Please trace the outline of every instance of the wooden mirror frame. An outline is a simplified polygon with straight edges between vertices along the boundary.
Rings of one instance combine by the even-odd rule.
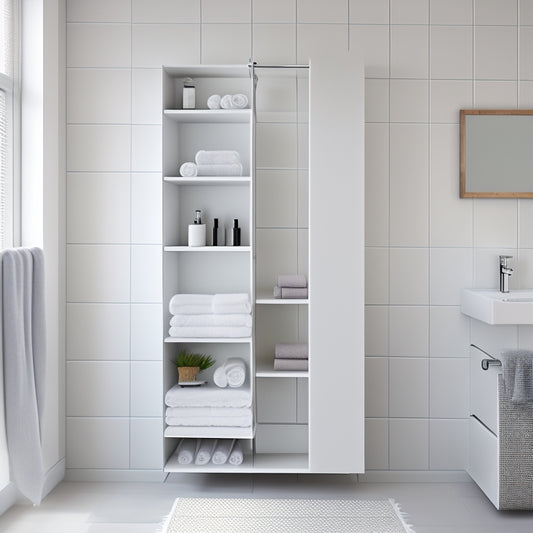
[[[533,115],[533,109],[462,109],[460,112],[460,198],[533,198],[533,177],[532,180],[532,190],[524,192],[472,192],[466,190],[466,115]]]

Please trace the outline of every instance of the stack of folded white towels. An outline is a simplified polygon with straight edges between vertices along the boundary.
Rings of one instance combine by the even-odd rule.
[[[196,153],[194,162],[186,162],[181,165],[179,170],[181,177],[210,176],[231,177],[238,176],[242,176],[243,168],[239,152],[231,150],[201,150]]]
[[[222,96],[217,94],[211,95],[207,100],[207,107],[212,110],[217,109],[243,109],[247,108],[248,104],[248,97],[244,94],[238,93],[233,95],[227,94]]]
[[[177,458],[178,464],[183,465],[194,464],[200,466],[208,464],[210,462],[216,465],[221,465],[227,463],[237,466],[243,463],[243,452],[239,440],[231,439],[205,439],[183,438],[179,443],[174,454]]]
[[[248,293],[236,293],[232,294],[177,294],[172,297],[169,304],[169,310],[171,315],[169,335],[173,337],[192,337],[201,338],[224,337],[250,337],[252,332],[252,320],[250,299]]]
[[[306,277],[301,274],[284,274],[282,275],[278,275],[277,282],[273,292],[274,298],[281,299],[308,299],[308,290]]]
[[[277,343],[275,347],[274,370],[308,370],[308,343]]]
[[[242,428],[251,427],[252,423],[251,393],[249,387],[231,388],[222,388],[209,384],[199,387],[181,387],[177,383],[166,393],[165,398],[166,409],[165,418],[167,426],[192,427],[237,427]]]

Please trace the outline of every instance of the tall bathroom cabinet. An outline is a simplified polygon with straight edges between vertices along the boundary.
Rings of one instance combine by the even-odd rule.
[[[266,253],[257,214],[264,193],[284,195],[283,181],[270,181],[267,189],[258,186],[258,174],[285,169],[264,168],[256,156],[262,142],[276,143],[276,139],[259,131],[254,106],[264,72],[261,65],[254,66],[258,79],[257,93],[249,65],[183,66],[163,67],[163,308],[164,339],[163,388],[164,393],[177,383],[175,360],[180,348],[212,354],[219,365],[228,357],[239,356],[247,362],[247,386],[252,390],[254,422],[251,428],[165,427],[163,437],[165,472],[214,472],[355,473],[364,471],[364,87],[362,63],[351,53],[342,53],[334,61],[324,56],[310,57],[309,69],[291,69],[297,79],[305,71],[299,86],[306,91],[304,110],[300,104],[298,121],[305,120],[305,139],[300,136],[299,145],[305,143],[307,183],[298,182],[306,201],[303,251],[298,268],[308,276],[309,298],[305,300],[274,300],[272,290],[277,274],[297,273],[275,271],[273,256],[284,253],[272,244]],[[251,338],[169,338],[169,300],[175,293],[236,293],[250,293],[254,324]],[[240,439],[245,455],[242,465],[179,465],[173,454],[181,437]],[[180,164],[194,159],[197,150],[237,150],[241,156],[244,175],[237,177],[179,177]],[[273,370],[275,342],[309,342],[309,371],[277,371]],[[247,109],[211,110],[205,107],[210,94],[246,94],[251,102]],[[207,227],[207,247],[187,246],[188,225],[193,222],[195,210],[200,208]],[[192,77],[196,85],[196,109],[184,110],[182,103],[183,79]],[[214,217],[226,231],[226,246],[212,246],[211,232]],[[241,246],[231,246],[231,225],[238,218],[241,229]],[[294,420],[284,413],[283,394],[294,395]],[[203,372],[197,379],[213,380],[213,368]],[[280,413],[279,421],[265,413]],[[270,77],[265,84],[277,83]],[[267,130],[276,122],[272,117]],[[272,190],[277,182],[281,190]]]

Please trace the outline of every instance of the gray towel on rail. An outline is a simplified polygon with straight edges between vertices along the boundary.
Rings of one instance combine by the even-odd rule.
[[[533,351],[527,350],[510,350],[502,353],[502,359],[504,383],[506,393],[513,403],[524,403],[533,401]]]
[[[308,343],[276,343],[275,346],[275,358],[296,359],[308,359]]]
[[[283,288],[290,288],[288,287],[297,288],[303,288],[307,287],[307,281],[305,276],[301,274],[281,274],[283,275],[278,275],[277,286]]]
[[[41,428],[43,416],[46,357],[45,317],[44,294],[44,258],[42,250],[36,248],[28,249],[21,248],[2,252],[2,321],[6,423],[8,450],[11,466],[12,480],[20,492],[36,505],[41,502],[44,480],[44,470],[41,441]]]

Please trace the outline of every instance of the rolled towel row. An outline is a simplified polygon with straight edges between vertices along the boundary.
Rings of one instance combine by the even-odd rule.
[[[223,164],[205,164],[199,165],[192,162],[186,162],[181,165],[179,172],[182,177],[208,177],[217,176],[238,177],[242,176],[243,168],[241,163]]]
[[[245,362],[240,358],[232,357],[227,359],[225,363],[216,369],[213,375],[213,380],[217,387],[224,388],[229,386],[231,388],[238,388],[244,385],[246,378],[246,367]]]
[[[308,369],[308,359],[294,359],[274,358],[274,370],[281,370],[279,371],[285,370],[296,371],[294,370],[307,371]]]
[[[198,466],[203,466],[211,462],[217,465],[229,463],[235,467],[243,463],[243,457],[242,446],[238,440],[230,439],[203,439],[185,438],[180,440],[177,448],[175,454],[180,465],[188,465],[193,463]]]
[[[243,109],[247,108],[249,101],[246,95],[241,93],[237,93],[232,95],[228,94],[221,96],[217,94],[212,95],[208,98],[207,103],[207,107],[210,109]]]
[[[195,163],[198,165],[209,165],[232,164],[236,164],[241,163],[241,160],[239,152],[231,150],[199,150],[195,156]]]
[[[305,275],[301,274],[284,274],[282,275],[278,275],[277,282],[277,286],[281,288],[307,288],[307,281]]]
[[[277,343],[275,346],[275,358],[288,359],[308,359],[308,343]]]
[[[252,327],[252,316],[249,314],[204,314],[194,315],[180,314],[171,316],[170,327],[181,327],[186,326],[191,327],[202,326],[200,327],[222,326],[245,327]]]
[[[274,298],[279,299],[308,299],[308,288],[284,287],[275,286],[273,292]]]

